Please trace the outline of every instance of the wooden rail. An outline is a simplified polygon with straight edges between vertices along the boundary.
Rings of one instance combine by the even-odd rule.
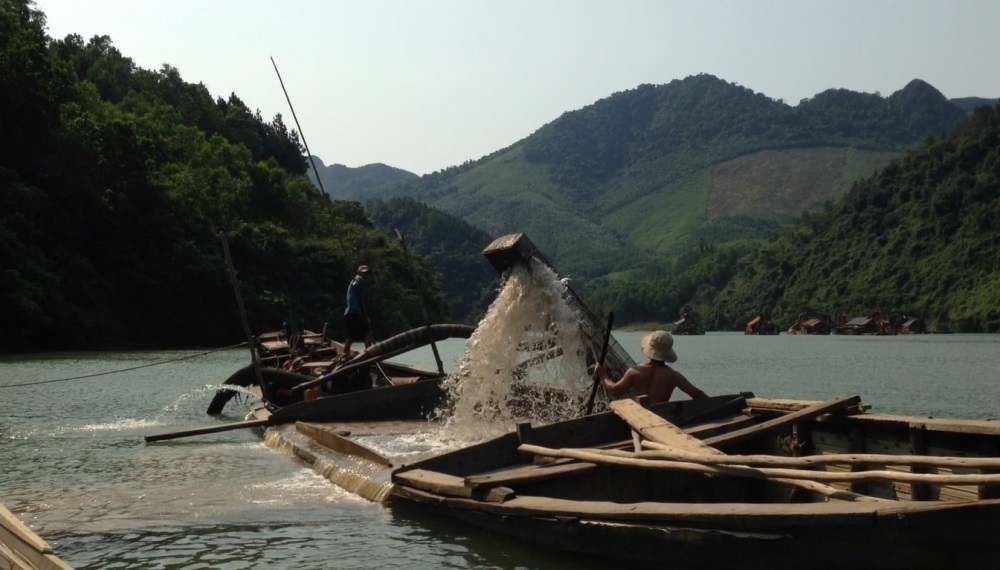
[[[55,555],[51,547],[16,516],[4,506],[0,504],[0,570],[74,570],[71,566]]]

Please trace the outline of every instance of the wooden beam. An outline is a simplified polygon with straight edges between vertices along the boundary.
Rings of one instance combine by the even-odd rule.
[[[720,446],[737,443],[763,435],[772,431],[788,427],[800,422],[811,420],[823,414],[832,413],[860,403],[860,395],[846,395],[833,399],[808,406],[802,409],[762,423],[757,425],[707,439],[704,443],[710,446]]]
[[[408,486],[441,495],[462,498],[471,498],[488,502],[502,502],[515,496],[514,490],[503,487],[480,488],[466,487],[463,478],[436,472],[419,469],[413,469],[405,472],[398,472],[393,475],[393,483],[402,483]]]
[[[536,465],[523,465],[481,474],[471,475],[464,478],[464,485],[473,488],[481,487],[512,486],[518,484],[531,483],[539,481],[578,475],[594,470],[597,466],[593,463],[574,461],[560,461]]]
[[[978,491],[978,498],[983,500],[1000,498],[1000,485],[982,485]],[[996,438],[990,438],[985,443],[983,449],[984,455],[993,456],[997,456],[1000,449]],[[997,468],[984,470],[984,472],[991,473],[1000,473],[1000,466]]]
[[[922,427],[911,427],[909,430],[910,450],[913,455],[926,455],[927,451],[927,436],[926,429]],[[917,501],[922,501],[930,499],[930,490],[926,484],[915,482],[910,487],[912,500]],[[915,464],[911,467],[911,471],[915,473],[924,473],[929,472],[925,466],[919,464]]]
[[[328,428],[319,424],[303,422],[295,422],[297,431],[326,447],[338,453],[355,456],[387,467],[394,466],[391,461],[377,452]]]
[[[641,458],[696,462],[707,464],[808,468],[826,465],[857,465],[872,464],[909,466],[916,465],[935,467],[978,469],[1000,469],[1000,457],[964,457],[859,453],[809,455],[797,457],[789,457],[777,455],[700,455],[675,449],[670,446],[646,441],[643,446],[648,449],[636,455]]]
[[[852,427],[848,429],[848,452],[857,456],[866,453],[865,431],[857,427]],[[849,489],[854,492],[867,494],[868,490],[868,483],[864,482],[852,482]],[[867,470],[866,464],[861,462],[851,463],[851,471]],[[891,496],[896,497],[895,490]]]
[[[552,457],[565,457],[602,464],[637,467],[642,468],[697,472],[715,475],[737,476],[775,480],[804,480],[834,482],[880,480],[905,483],[914,482],[962,485],[991,484],[1000,483],[1000,474],[968,474],[956,475],[922,474],[881,470],[835,473],[837,472],[813,471],[779,468],[758,468],[741,465],[711,465],[689,462],[638,458],[619,455],[626,452],[613,450],[579,449],[549,449],[525,444],[521,450]]]
[[[610,406],[613,412],[624,420],[633,430],[648,439],[654,441],[680,449],[708,454],[723,454],[719,450],[713,448],[704,442],[688,434],[672,423],[645,408],[639,403],[630,399],[611,401]]]

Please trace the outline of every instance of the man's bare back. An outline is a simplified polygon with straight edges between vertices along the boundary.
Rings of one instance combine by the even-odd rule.
[[[629,368],[618,382],[613,382],[604,375],[605,371],[603,367],[595,368],[595,374],[600,374],[605,387],[613,398],[627,397],[630,388],[637,396],[648,395],[651,404],[669,401],[675,388],[679,388],[692,398],[708,397],[705,393],[690,383],[685,376],[661,361],[651,360]]]
[[[679,388],[692,398],[704,398],[708,396],[688,381],[686,377],[666,364],[676,362],[677,355],[673,348],[673,336],[667,331],[658,330],[645,335],[640,342],[640,351],[649,358],[648,362],[630,367],[616,383],[608,378],[604,366],[599,363],[594,370],[595,380],[599,378],[608,392],[616,399],[628,396],[630,390],[637,396],[648,396],[651,404],[668,402],[675,388]]]

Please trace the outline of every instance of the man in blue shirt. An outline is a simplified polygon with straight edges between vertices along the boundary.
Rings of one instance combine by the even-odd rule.
[[[370,269],[367,265],[360,265],[347,290],[346,298],[345,321],[346,332],[342,359],[346,360],[350,358],[352,342],[356,339],[362,339],[366,348],[372,344],[373,338],[365,302],[365,296]]]

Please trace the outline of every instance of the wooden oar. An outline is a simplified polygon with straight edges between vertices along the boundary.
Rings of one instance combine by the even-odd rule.
[[[609,345],[610,338],[613,321],[613,312],[609,312],[608,319],[603,341],[603,346],[598,365],[603,366]],[[589,399],[586,411],[586,415],[592,414],[598,388],[602,380],[595,372],[593,387]]]
[[[195,428],[160,434],[149,435],[144,438],[146,442],[153,442],[197,435],[216,433],[240,429],[276,425],[280,422],[273,422],[269,419],[261,419],[238,422]],[[293,421],[295,420],[285,420],[285,422]]]

